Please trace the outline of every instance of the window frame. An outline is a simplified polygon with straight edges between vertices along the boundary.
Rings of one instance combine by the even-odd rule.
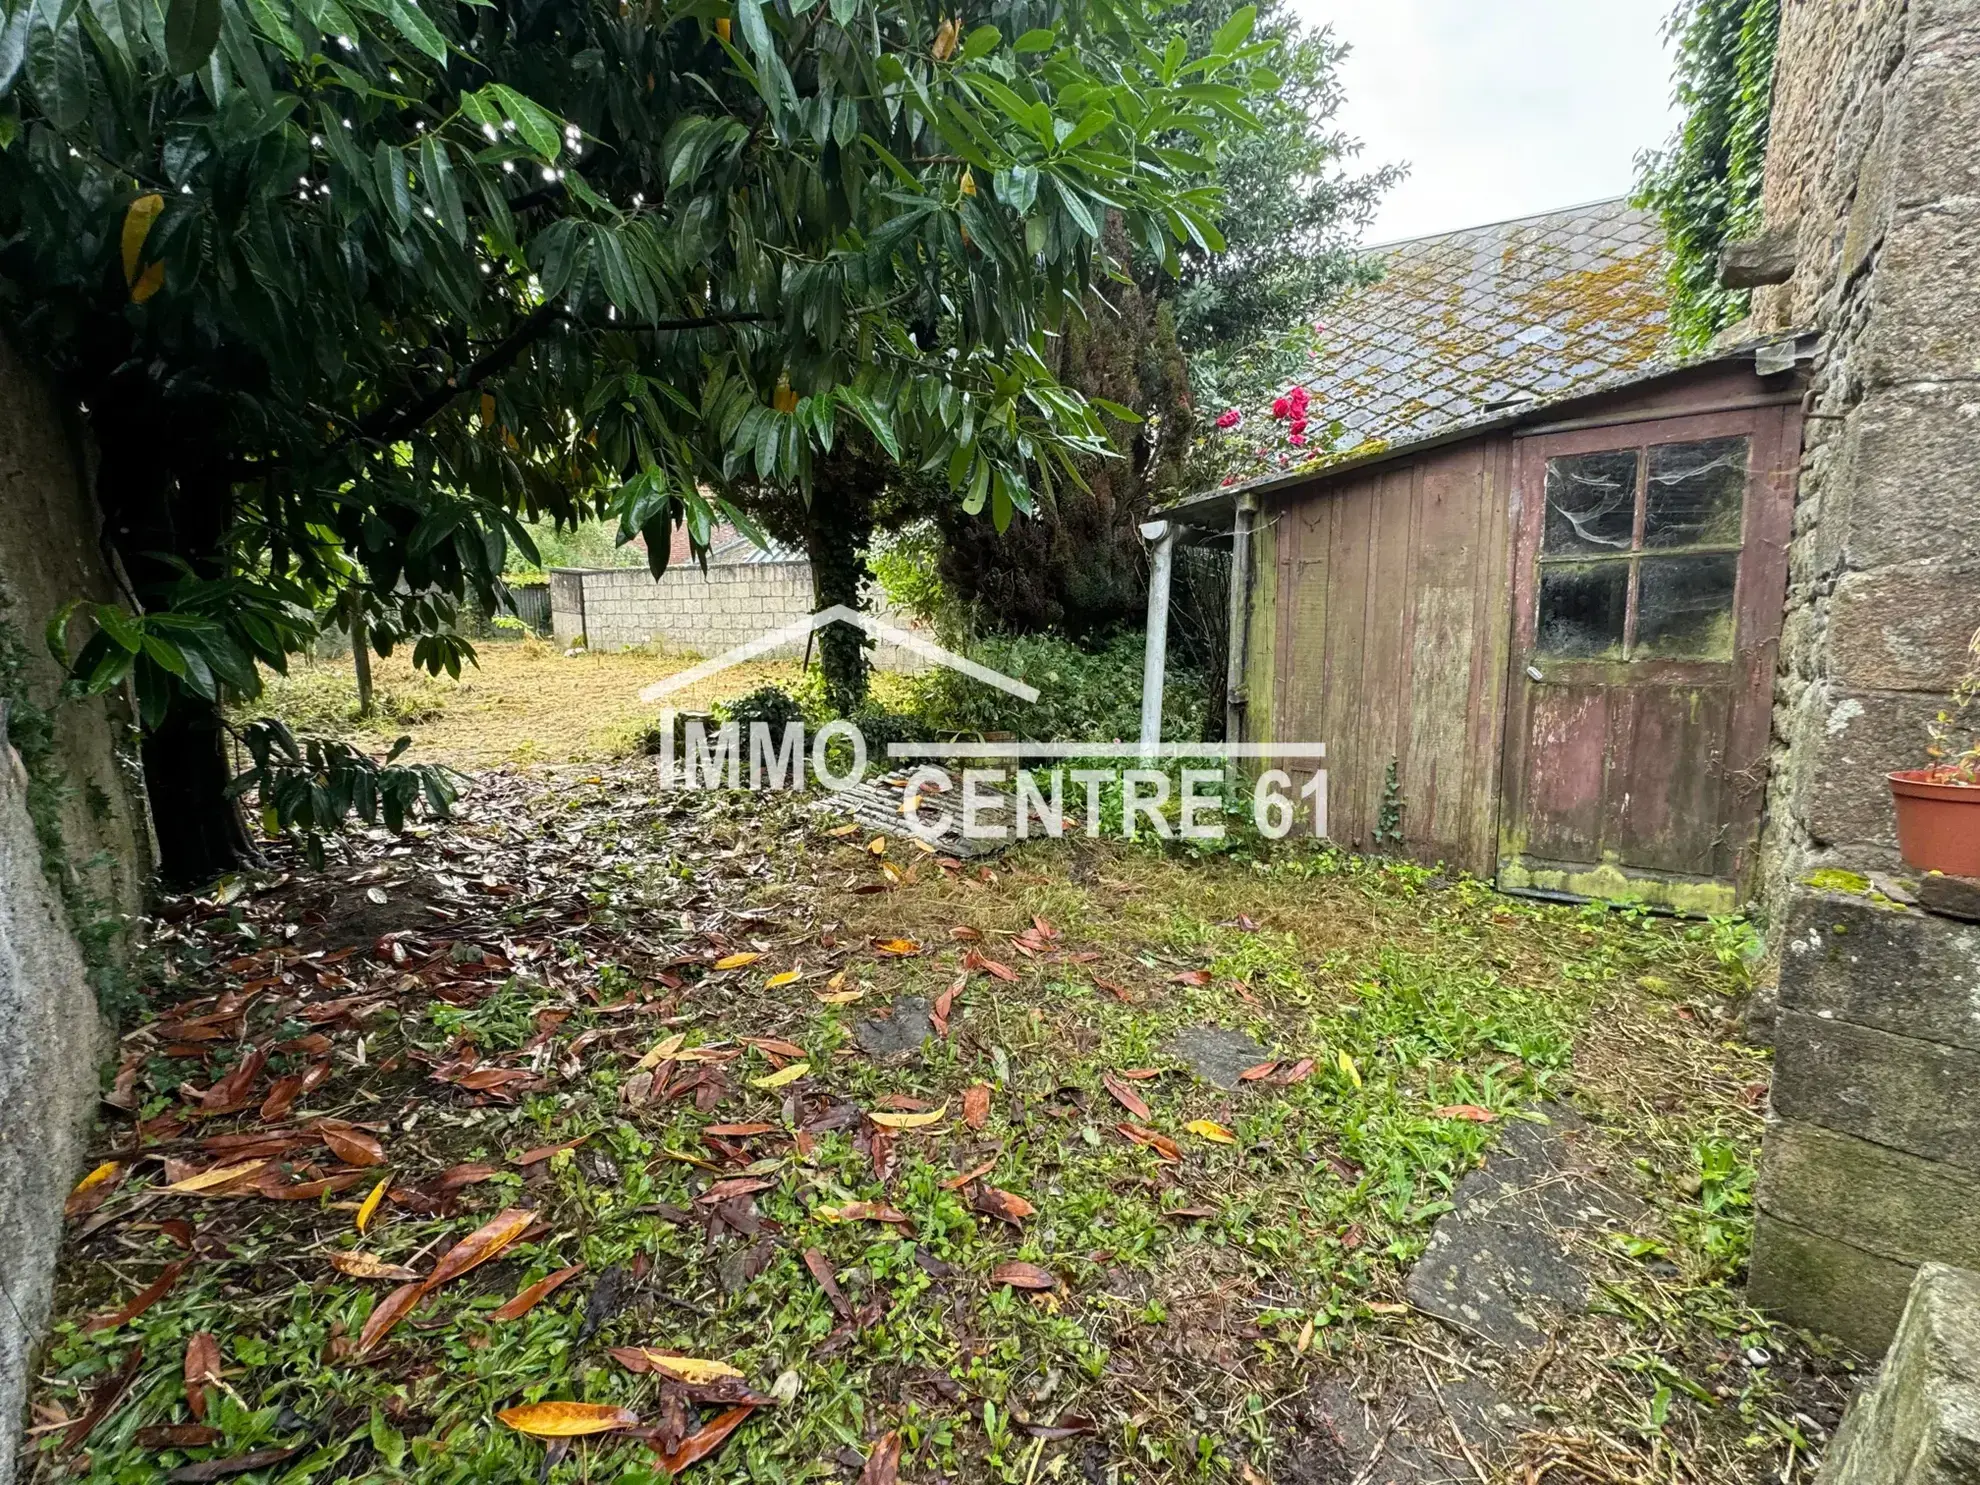
[[[1648,422],[1588,431],[1589,446],[1541,451],[1534,488],[1540,506],[1532,579],[1533,601],[1527,648],[1534,657],[1560,664],[1617,664],[1634,667],[1652,663],[1725,664],[1735,659],[1753,501],[1758,481],[1758,438],[1751,427],[1657,437],[1656,430],[1668,423]],[[1746,463],[1740,490],[1740,540],[1669,547],[1646,547],[1652,450],[1735,440],[1745,443]],[[1705,556],[1731,556],[1735,582],[1724,609],[1732,624],[1732,635],[1727,654],[1700,656],[1641,655],[1638,649],[1644,562]],[[1635,463],[1631,545],[1627,550],[1548,553],[1546,549],[1552,472],[1557,461],[1632,453]],[[1580,568],[1617,563],[1628,565],[1623,632],[1619,653],[1593,656],[1557,653],[1543,649],[1545,574],[1549,568]]]

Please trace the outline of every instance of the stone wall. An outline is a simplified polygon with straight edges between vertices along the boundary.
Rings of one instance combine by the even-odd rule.
[[[657,582],[645,569],[559,570],[551,574],[553,633],[566,646],[582,641],[592,650],[614,650],[653,644],[710,658],[804,618],[814,611],[811,567],[805,562],[748,562],[710,566],[705,572],[698,566],[673,567]],[[917,674],[928,665],[921,656],[891,644],[876,644],[870,656],[879,670]],[[806,643],[801,639],[768,652],[768,659],[802,659]],[[914,627],[879,599],[872,604],[875,615],[902,628]]]
[[[1962,670],[1967,640],[1980,625],[1980,139],[1980,0],[1787,0],[1783,22],[1766,190],[1767,229],[1797,244],[1792,281],[1758,293],[1750,335],[1813,327],[1825,337],[1809,395],[1776,712],[1764,870],[1781,959],[1773,1112],[1765,1148],[1751,1292],[1757,1304],[1874,1353],[1891,1340],[1912,1274],[1923,1261],[1980,1262],[1968,1219],[1980,1192],[1980,931],[1870,892],[1872,881],[1905,898],[1886,773],[1925,763],[1926,726]]]
[[[0,1394],[0,1481],[9,1478],[33,1350],[47,1313],[64,1196],[75,1178],[109,1040],[95,991],[114,985],[151,859],[148,824],[130,745],[129,713],[119,698],[57,704],[60,671],[42,640],[49,616],[71,597],[111,600],[116,592],[101,556],[76,446],[44,389],[0,338],[0,704],[6,711],[6,741],[0,748],[0,1134]]]
[[[1967,642],[1980,625],[1980,276],[1980,8],[1970,0],[1794,0],[1785,7],[1766,198],[1768,228],[1793,230],[1798,267],[1791,283],[1758,294],[1754,332],[1818,327],[1826,338],[1811,393],[1782,654],[1766,870],[1773,900],[1822,864],[1890,870],[1898,865],[1886,772],[1923,764],[1927,727],[1963,668]]]

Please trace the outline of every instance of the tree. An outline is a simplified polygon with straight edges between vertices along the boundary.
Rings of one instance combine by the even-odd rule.
[[[996,0],[962,13],[912,0],[671,0],[634,10],[603,0],[167,0],[7,1],[0,17],[0,309],[83,409],[102,455],[96,493],[131,587],[129,613],[104,608],[75,662],[79,685],[137,684],[165,872],[192,882],[236,862],[248,845],[227,797],[220,702],[256,695],[258,674],[310,640],[318,613],[358,586],[379,652],[411,640],[417,663],[457,673],[473,652],[452,628],[457,603],[495,604],[508,545],[532,551],[523,520],[610,514],[662,566],[677,522],[699,550],[745,488],[810,492],[818,461],[862,437],[896,465],[928,470],[1001,525],[1105,447],[1096,411],[1051,376],[1046,335],[1079,312],[1104,215],[1118,212],[1140,250],[1179,269],[1179,246],[1218,247],[1207,154],[1215,138],[1247,125],[1261,75],[1243,11],[1195,55],[1131,0]]]
[[[1683,350],[1701,351],[1719,331],[1746,315],[1750,295],[1719,286],[1719,259],[1725,244],[1751,235],[1761,224],[1761,197],[1772,106],[1774,62],[1780,23],[1780,0],[1682,0],[1667,24],[1667,36],[1677,42],[1675,101],[1684,114],[1676,136],[1664,150],[1640,156],[1637,204],[1662,216],[1671,251],[1672,333]]]
[[[1138,529],[1154,505],[1183,493],[1203,473],[1189,453],[1204,420],[1198,413],[1248,401],[1285,373],[1280,342],[1341,292],[1371,275],[1355,246],[1380,197],[1401,175],[1393,166],[1358,175],[1348,169],[1360,147],[1336,128],[1343,49],[1328,30],[1307,31],[1282,0],[1271,0],[1259,9],[1255,35],[1278,86],[1258,104],[1260,127],[1225,139],[1206,180],[1222,199],[1216,220],[1224,252],[1184,247],[1180,273],[1172,275],[1123,240],[1116,258],[1132,270],[1123,281],[1097,279],[1082,327],[1066,336],[1056,369],[1068,387],[1133,408],[1140,422],[1107,421],[1115,458],[1089,461],[1086,482],[1042,503],[1038,518],[1002,538],[951,508],[938,513],[947,540],[943,575],[963,598],[977,601],[1005,627],[1020,632],[1050,629],[1084,640],[1139,617],[1145,603],[1147,563]],[[1190,45],[1212,36],[1237,13],[1233,0],[1190,0],[1169,14]],[[1304,365],[1305,340],[1294,351]]]

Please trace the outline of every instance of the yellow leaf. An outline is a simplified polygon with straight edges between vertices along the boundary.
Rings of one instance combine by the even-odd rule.
[[[791,1064],[780,1070],[752,1080],[752,1086],[762,1089],[772,1089],[785,1086],[805,1076],[810,1070],[810,1062],[800,1061]]]
[[[154,262],[146,267],[133,286],[131,292],[132,301],[139,304],[145,303],[163,287],[165,276],[165,266],[163,262]]]
[[[382,1278],[408,1281],[420,1278],[416,1272],[407,1267],[385,1261],[371,1254],[359,1251],[339,1251],[329,1255],[330,1264],[341,1273],[358,1278]]]
[[[360,1234],[364,1233],[383,1199],[391,1183],[391,1178],[388,1176],[380,1180],[360,1205],[355,1216],[356,1229]]]
[[[945,19],[939,28],[933,44],[932,53],[935,60],[939,62],[945,62],[956,52],[959,32],[959,25],[956,19]]]
[[[891,883],[898,884],[904,880],[902,873],[889,862],[881,862],[881,868],[883,873]]]
[[[628,1409],[610,1405],[567,1402],[539,1402],[497,1412],[496,1417],[510,1428],[532,1436],[559,1438],[595,1434],[638,1425],[638,1414]]]
[[[771,976],[766,982],[766,988],[777,988],[794,983],[801,978],[802,971],[798,970],[790,970]]]
[[[817,997],[822,1003],[831,1006],[840,1006],[855,1003],[864,997],[867,992],[862,990],[845,991],[822,993]]]
[[[137,286],[140,278],[139,266],[143,247],[154,224],[164,205],[163,195],[152,193],[136,198],[127,210],[121,233],[122,262],[127,285]]]
[[[826,832],[827,836],[831,838],[843,839],[859,833],[861,828],[857,822],[851,822]]]
[[[661,1041],[639,1060],[635,1067],[635,1071],[650,1071],[662,1062],[670,1059],[680,1050],[685,1038],[684,1034],[677,1033]]]
[[[723,42],[730,42],[732,34],[732,20],[727,17],[716,18],[715,25],[715,32]]]
[[[880,953],[895,957],[911,957],[921,953],[921,945],[913,940],[901,938],[876,941],[874,946]]]
[[[826,990],[835,992],[843,989],[848,971],[842,970],[831,977],[826,984]]]
[[[781,379],[773,393],[773,407],[780,413],[789,414],[795,412],[798,401],[797,395],[790,385],[787,379]]]
[[[1358,1089],[1364,1086],[1354,1059],[1343,1049],[1338,1054],[1338,1064],[1341,1071],[1349,1080],[1354,1087]]]
[[[726,971],[741,968],[756,963],[764,957],[763,953],[753,952],[744,952],[729,955],[717,960],[713,968],[718,971]]]
[[[1228,1129],[1208,1119],[1199,1119],[1188,1122],[1185,1126],[1186,1130],[1199,1136],[1217,1143],[1228,1144],[1236,1143],[1236,1136]]]
[[[643,1347],[638,1349],[639,1357],[653,1370],[689,1386],[702,1386],[724,1379],[741,1379],[744,1375],[741,1371],[725,1362],[697,1357],[671,1354]]]
[[[874,837],[869,843],[867,849],[869,853],[877,857],[885,856],[887,852],[887,840],[883,837]]]
[[[946,1104],[933,1111],[916,1113],[870,1113],[868,1117],[879,1127],[892,1130],[913,1130],[926,1128],[939,1122],[946,1117]]]
[[[71,1196],[78,1196],[100,1185],[115,1175],[121,1167],[119,1162],[109,1161],[98,1166],[83,1178],[72,1190]]]
[[[966,167],[963,172],[960,182],[961,194],[967,197],[975,197],[977,193],[977,187],[973,177],[973,173]]]
[[[254,1160],[230,1166],[219,1167],[194,1175],[162,1188],[165,1194],[199,1194],[216,1187],[224,1186],[259,1171],[269,1163],[265,1160]]]

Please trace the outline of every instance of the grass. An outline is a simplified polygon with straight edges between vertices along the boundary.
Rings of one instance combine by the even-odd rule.
[[[39,1477],[131,1482],[272,1445],[298,1451],[242,1479],[280,1481],[662,1480],[650,1443],[611,1435],[550,1452],[492,1415],[539,1398],[623,1404],[652,1425],[683,1400],[611,1359],[607,1347],[641,1345],[729,1362],[773,1396],[691,1480],[849,1481],[882,1434],[902,1441],[904,1481],[1325,1482],[1301,1408],[1331,1378],[1375,1388],[1426,1365],[1494,1376],[1537,1420],[1531,1445],[1587,1461],[1588,1480],[1799,1480],[1836,1409],[1842,1368],[1810,1340],[1778,1331],[1739,1300],[1766,1059],[1729,1039],[1726,1007],[1744,988],[1746,929],[1514,901],[1472,882],[1321,851],[1204,860],[1091,841],[1017,851],[987,869],[945,864],[895,842],[882,858],[826,818],[752,800],[653,798],[634,768],[541,781],[486,775],[460,824],[407,844],[359,838],[323,878],[300,873],[225,905],[205,903],[161,936],[155,1008],[179,1018],[247,1003],[219,1043],[143,1027],[125,1042],[144,1120],[170,1116],[255,1042],[275,1048],[267,1079],[316,1059],[334,1073],[279,1129],[332,1115],[375,1130],[393,1192],[361,1239],[353,1210],[379,1171],[315,1202],[161,1196],[161,1157],[193,1170],[226,1158],[198,1140],[269,1127],[249,1110],[140,1137],[116,1118],[99,1143],[130,1174],[69,1242],[37,1406]],[[1600,1133],[1610,1177],[1643,1201],[1644,1223],[1590,1254],[1598,1295],[1530,1377],[1408,1311],[1401,1280],[1494,1128],[1438,1111],[1475,1104],[1504,1122],[1571,1105]],[[353,1341],[390,1285],[336,1274],[326,1255],[354,1247],[417,1270],[500,1207],[530,1208],[539,1223],[499,1258],[439,1291],[367,1357]],[[1312,1058],[1310,1077],[1227,1092],[1193,1079],[1166,1050],[1177,1030],[1204,1023],[1249,1031],[1283,1070]],[[914,995],[933,1002],[955,986],[946,1033],[908,1063],[879,1063],[859,1048],[860,1023]],[[173,1448],[143,1430],[191,1423],[180,1358],[198,1331],[217,1334],[225,1366],[205,1445]],[[707,1074],[709,1086],[662,1102],[636,1097],[639,1057],[671,1035],[719,1060],[675,1062],[670,1087]],[[137,1346],[136,1382],[75,1455],[53,1450]],[[432,1076],[469,1060],[531,1074],[509,1102]],[[492,1313],[530,1282],[580,1261],[586,1271],[517,1320]],[[90,1328],[182,1259],[178,1284],[131,1322]],[[1017,1224],[982,1215],[979,1187],[953,1181],[987,1165],[981,1181],[1036,1208]],[[868,1116],[907,1099],[941,1117],[889,1138]],[[1145,1122],[1119,1107],[1102,1078],[1144,1068]],[[1046,1268],[1054,1287],[1029,1294],[990,1277],[1012,1260]],[[437,1200],[435,1173],[474,1160],[497,1173]],[[1129,1121],[1173,1137],[1178,1161],[1122,1136]],[[910,1226],[833,1215],[854,1202],[886,1203]],[[784,1086],[762,1086],[795,1046],[810,1071]],[[712,1180],[764,1182],[727,1202],[705,1200]],[[522,1168],[520,1153],[582,1137],[584,1144]],[[980,1129],[961,1118],[975,1086],[991,1090]],[[814,1251],[842,1293],[840,1308],[804,1261]],[[769,1125],[760,1136],[707,1136],[715,1123]]]
[[[540,639],[478,641],[478,662],[457,681],[415,670],[405,652],[373,660],[375,717],[361,719],[349,658],[293,661],[289,676],[268,676],[264,697],[241,711],[247,716],[274,715],[299,730],[343,738],[382,753],[401,735],[412,736],[411,761],[443,762],[467,770],[504,766],[608,761],[637,752],[641,733],[657,718],[657,708],[637,700],[640,689],[698,663],[701,657],[688,652],[642,649],[568,655]],[[764,685],[792,686],[800,675],[796,663],[746,664],[682,693],[672,704],[683,710],[697,710]]]

